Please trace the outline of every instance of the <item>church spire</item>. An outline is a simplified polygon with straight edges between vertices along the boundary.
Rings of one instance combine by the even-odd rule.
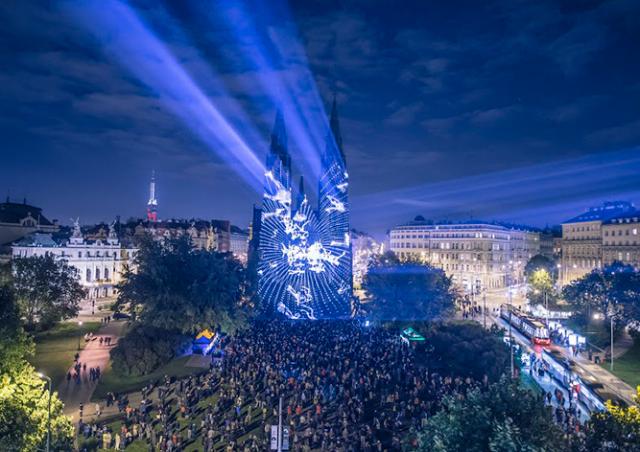
[[[304,178],[301,174],[299,184],[299,188],[297,193],[296,200],[295,209],[298,210],[302,204],[304,200],[305,196],[304,187]]]
[[[342,136],[341,136],[339,120],[338,116],[336,95],[334,93],[331,112],[330,119],[330,129],[343,162],[347,162],[346,161],[343,149]]]
[[[290,157],[287,148],[287,137],[286,130],[282,113],[280,109],[278,109],[275,120],[273,129],[271,135],[271,140],[270,151],[281,159],[285,167],[290,167]]]

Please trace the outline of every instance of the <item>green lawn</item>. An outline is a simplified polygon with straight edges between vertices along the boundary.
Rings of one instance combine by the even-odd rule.
[[[96,332],[101,326],[101,322],[86,322],[80,327],[74,322],[64,322],[57,325],[47,331],[41,333],[37,333],[34,337],[36,346],[35,355],[31,360],[31,362],[37,370],[43,372],[51,378],[54,388],[62,382],[67,371],[73,362],[74,356],[77,352],[78,342],[78,338],[80,338],[80,347],[84,349],[85,341],[81,338],[88,332]]]
[[[613,374],[634,388],[640,385],[640,340],[635,340],[633,346],[625,353],[620,357],[614,360],[614,367]],[[609,363],[608,362],[600,365],[605,369],[610,370]]]
[[[183,356],[175,359],[150,374],[142,376],[120,376],[113,372],[110,362],[105,370],[101,379],[92,396],[92,400],[105,399],[107,392],[126,393],[136,391],[140,389],[152,381],[160,379],[166,375],[176,377],[182,377],[195,374],[204,369],[184,366],[190,356]]]
[[[610,334],[609,323],[601,320],[591,320],[588,324],[583,325],[569,318],[565,323],[567,327],[586,337],[588,344],[593,345],[599,348],[604,349],[610,347]],[[614,335],[615,339],[620,338],[621,331],[617,330]]]

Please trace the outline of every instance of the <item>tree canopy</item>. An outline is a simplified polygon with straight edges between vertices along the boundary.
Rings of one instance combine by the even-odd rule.
[[[45,382],[39,378],[31,365],[25,359],[33,353],[33,343],[25,333],[21,325],[19,311],[12,289],[0,282],[0,450],[9,452],[18,451],[30,452],[43,447],[47,430],[48,406],[48,393],[45,387]],[[72,450],[73,428],[71,422],[62,412],[63,404],[54,392],[51,401],[51,410],[52,450]]]
[[[529,260],[525,266],[524,271],[526,278],[527,276],[528,281],[534,273],[540,270],[545,270],[551,279],[553,284],[557,279],[558,274],[557,267],[555,261],[541,254],[537,254],[529,259]]]
[[[53,256],[48,254],[43,256],[20,257],[13,260],[13,273],[12,282],[21,312],[26,322],[27,329],[44,328],[49,326],[56,322],[74,317],[78,314],[80,300],[85,296],[85,292],[78,282],[77,270],[69,265],[63,260],[58,260]]]
[[[589,451],[600,450],[615,451],[636,452],[640,451],[640,409],[638,406],[620,407],[615,405],[607,401],[607,411],[593,415],[586,426],[585,432],[585,436],[578,449],[581,451]],[[640,386],[637,386],[634,401],[640,405]]]
[[[519,386],[517,382],[510,381],[507,377],[503,377],[500,381],[491,385],[486,389],[477,388],[469,391],[465,397],[446,396],[443,400],[443,408],[427,421],[426,427],[420,436],[419,451],[452,452],[523,452],[548,452],[564,450],[561,431],[553,422],[550,410],[544,404],[542,398]]]
[[[382,320],[432,320],[446,317],[453,311],[456,294],[450,278],[446,276],[443,270],[421,263],[409,261],[400,262],[393,253],[385,253],[371,263],[362,285],[370,299],[367,309],[374,318]]]
[[[173,238],[160,242],[147,237],[142,242],[134,261],[135,272],[131,268],[125,272],[124,281],[119,287],[118,306],[128,305],[130,309],[143,324],[171,331],[175,330],[188,334],[219,325],[226,329],[233,329],[241,324],[244,317],[241,307],[243,288],[243,266],[229,254],[194,249],[188,237]]]
[[[432,325],[422,332],[426,339],[426,346],[424,350],[425,362],[442,374],[451,376],[472,377],[480,382],[486,375],[491,382],[499,380],[508,368],[510,358],[508,349],[499,336],[486,330],[480,325],[474,322],[456,323],[444,323]]]
[[[581,278],[574,281],[563,288],[563,296],[578,314],[585,318],[597,312],[609,315],[611,306],[618,322],[623,323],[631,321],[640,321],[640,274],[632,266],[623,264],[619,262],[615,262],[601,269],[595,269]]]

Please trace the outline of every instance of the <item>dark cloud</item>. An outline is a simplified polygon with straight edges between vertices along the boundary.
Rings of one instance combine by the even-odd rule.
[[[278,81],[299,91],[301,107],[318,113],[307,71],[311,71],[325,104],[335,93],[340,105],[343,132],[355,200],[370,193],[441,183],[465,183],[483,172],[506,171],[591,155],[615,158],[617,150],[639,145],[640,97],[637,19],[640,7],[636,1],[559,2],[555,1],[409,2],[400,7],[392,1],[293,1],[289,16],[279,2],[230,2],[225,12],[235,25],[219,18],[221,11],[209,2],[132,2],[142,19],[154,30],[203,93],[240,129],[259,157],[263,157],[274,107],[259,79]],[[163,216],[227,217],[243,226],[249,222],[251,203],[260,199],[218,159],[216,150],[204,145],[153,92],[122,68],[88,32],[54,3],[8,1],[0,4],[0,70],[0,130],[4,138],[0,190],[12,189],[17,196],[25,194],[44,207],[50,216],[66,218],[81,212],[89,221],[143,213],[147,178],[153,168],[159,173],[160,211]],[[280,62],[268,69],[255,63],[266,54],[260,42],[266,43]],[[498,209],[507,206],[515,214],[525,211],[516,202],[486,199]],[[367,231],[371,219],[356,208],[354,225]],[[397,221],[399,217],[376,220],[376,229]],[[621,196],[638,196],[628,185],[619,187]],[[267,26],[255,34],[245,32],[257,23]],[[459,198],[451,211],[465,211]],[[596,194],[580,192],[580,203]],[[607,193],[615,196],[615,182],[609,183]],[[403,195],[403,206],[416,201]],[[447,212],[439,203],[437,213]]]

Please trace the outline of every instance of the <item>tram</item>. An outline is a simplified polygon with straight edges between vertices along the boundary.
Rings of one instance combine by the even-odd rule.
[[[512,305],[506,304],[502,304],[500,308],[500,317],[510,324],[531,340],[533,344],[542,345],[550,345],[551,342],[548,329],[543,322],[533,317],[527,315],[517,308]]]

